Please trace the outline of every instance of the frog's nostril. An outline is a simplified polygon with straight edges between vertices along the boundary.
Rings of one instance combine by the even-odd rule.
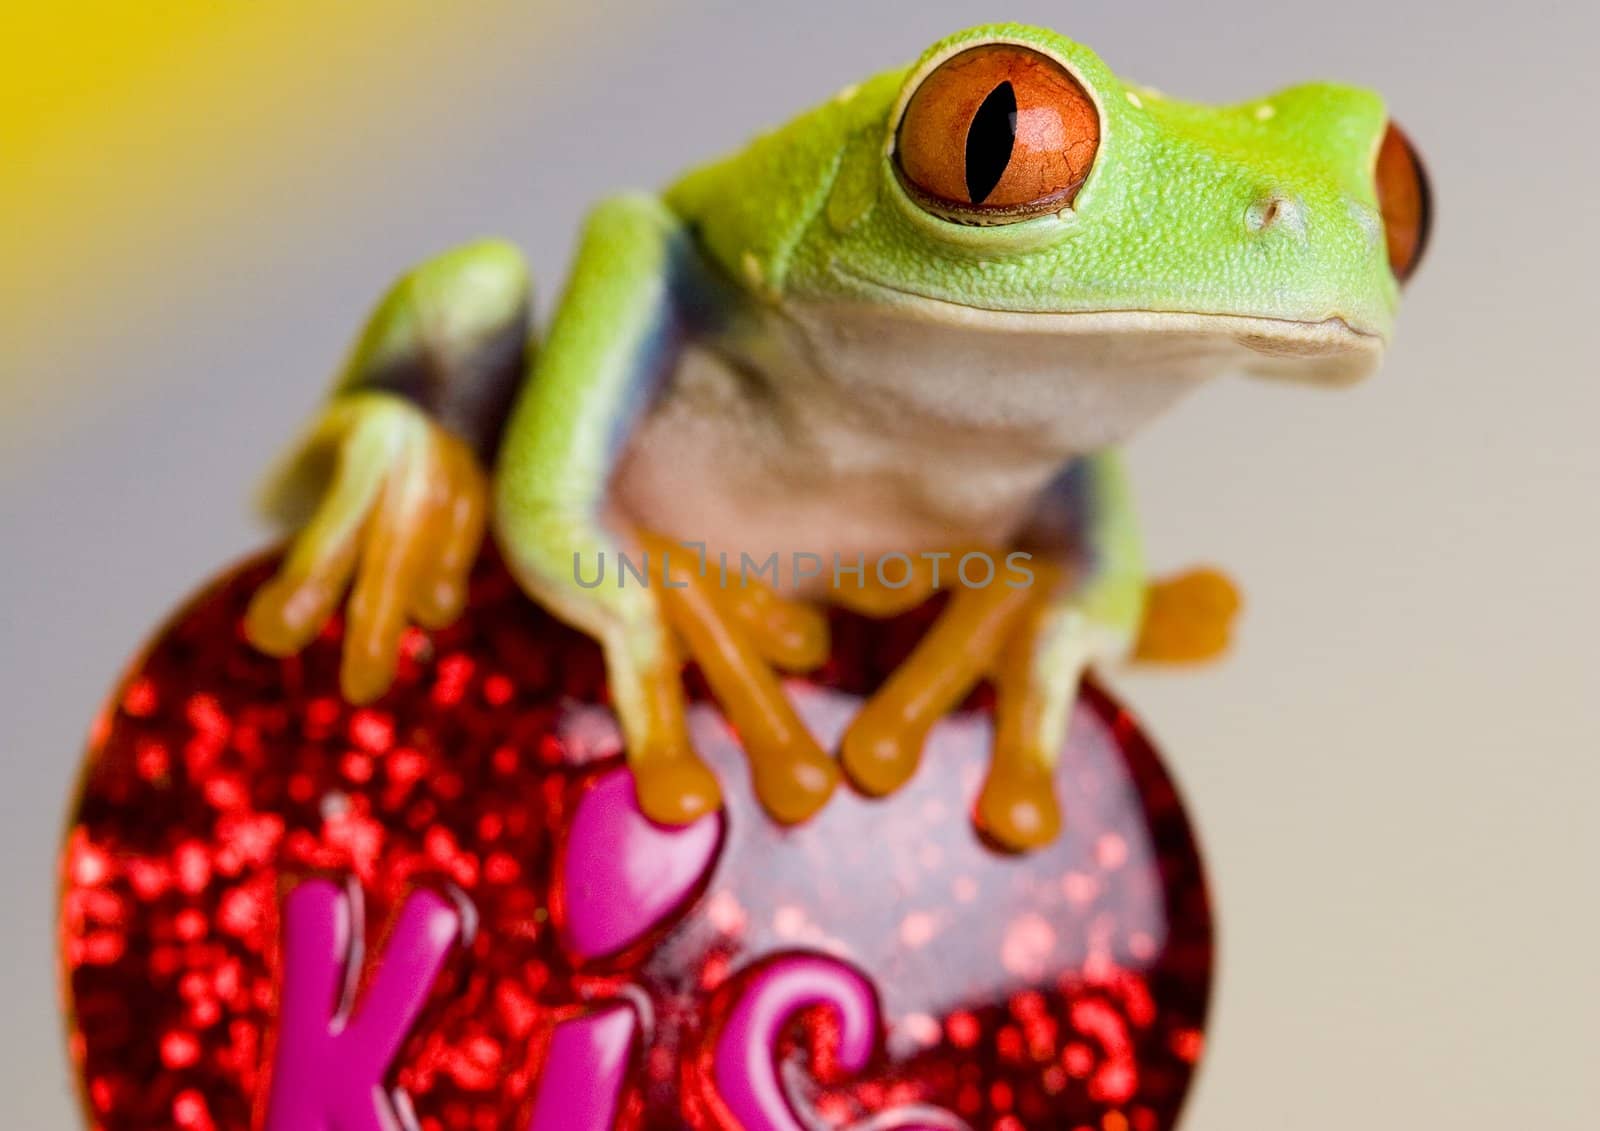
[[[1258,233],[1276,228],[1300,234],[1305,230],[1305,219],[1303,206],[1294,198],[1278,195],[1269,195],[1256,201],[1247,209],[1245,219],[1247,228],[1252,232]]]

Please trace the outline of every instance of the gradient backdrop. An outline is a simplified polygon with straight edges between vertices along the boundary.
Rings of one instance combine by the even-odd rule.
[[[1379,86],[1430,160],[1442,208],[1437,238],[1382,376],[1355,392],[1333,394],[1233,382],[1208,390],[1134,446],[1134,466],[1154,561],[1164,567],[1214,559],[1241,579],[1250,597],[1242,639],[1230,662],[1197,674],[1115,676],[1165,746],[1201,823],[1221,901],[1225,965],[1210,1056],[1189,1126],[1200,1131],[1389,1129],[1589,1131],[1600,1107],[1596,796],[1600,789],[1600,580],[1597,316],[1596,9],[1573,2],[1427,4],[1410,0],[1061,2],[551,4],[378,2],[10,3],[0,13],[0,712],[7,779],[0,793],[0,1109],[27,1131],[76,1129],[58,1030],[52,934],[53,851],[87,720],[126,657],[180,596],[264,537],[245,507],[258,472],[309,412],[369,303],[394,272],[431,251],[485,232],[520,240],[551,294],[585,202],[616,188],[652,184],[962,25],[1005,17],[1050,23],[1097,47],[1118,70],[1180,94],[1226,101],[1317,76]]]

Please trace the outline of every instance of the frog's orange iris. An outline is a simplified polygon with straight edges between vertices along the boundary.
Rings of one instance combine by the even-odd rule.
[[[926,209],[952,221],[979,224],[1007,223],[1069,208],[1093,166],[1100,140],[1100,116],[1093,100],[1067,68],[1044,54],[1017,45],[995,44],[968,49],[944,61],[923,80],[907,105],[898,130],[894,157],[908,192]]]
[[[1390,265],[1397,279],[1404,283],[1418,267],[1427,244],[1431,223],[1431,192],[1426,174],[1416,150],[1398,126],[1391,122],[1378,150],[1375,168],[1376,192],[1384,226]]]

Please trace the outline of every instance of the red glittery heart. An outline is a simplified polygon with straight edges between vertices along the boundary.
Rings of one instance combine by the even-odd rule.
[[[974,833],[968,817],[987,753],[986,694],[935,730],[921,770],[903,792],[872,802],[843,789],[811,823],[785,831],[756,810],[735,738],[709,705],[695,708],[696,740],[724,782],[728,811],[696,832],[658,831],[631,814],[596,647],[532,607],[493,559],[478,567],[468,614],[448,631],[408,634],[398,684],[380,704],[353,710],[337,695],[338,623],[297,659],[273,661],[244,644],[239,625],[249,595],[272,569],[263,559],[229,572],[178,615],[137,663],[95,728],[82,796],[65,849],[62,943],[72,1014],[72,1046],[93,1124],[108,1131],[252,1131],[264,1127],[284,978],[284,897],[339,901],[350,890],[368,967],[359,990],[369,995],[403,908],[461,927],[455,951],[405,1035],[386,1081],[401,1120],[423,1131],[658,1129],[784,1126],[1159,1131],[1173,1126],[1199,1054],[1213,950],[1206,891],[1188,824],[1155,753],[1103,691],[1089,687],[1057,774],[1068,830],[1050,849],[1022,857],[997,853]],[[928,624],[929,608],[884,624],[836,613],[834,657],[817,676],[789,684],[808,722],[829,741]],[[585,1042],[625,1049],[615,1101],[562,1067]],[[573,916],[644,889],[636,914],[574,928]],[[676,855],[629,872],[627,853]],[[579,843],[614,845],[623,857],[568,850]]]

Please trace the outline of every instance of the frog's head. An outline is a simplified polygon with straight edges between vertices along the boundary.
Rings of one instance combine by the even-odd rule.
[[[922,315],[925,321],[1080,337],[1078,356],[1142,343],[1140,354],[1205,355],[1214,365],[1329,382],[1352,381],[1374,370],[1391,332],[1402,283],[1417,267],[1428,233],[1428,190],[1420,162],[1375,93],[1327,82],[1298,86],[1264,99],[1219,109],[1185,103],[1119,80],[1092,51],[1051,31],[1009,25],[972,29],[935,44],[916,65],[840,97],[863,102],[860,128],[838,159],[822,222],[797,250],[796,267],[813,292]]]

